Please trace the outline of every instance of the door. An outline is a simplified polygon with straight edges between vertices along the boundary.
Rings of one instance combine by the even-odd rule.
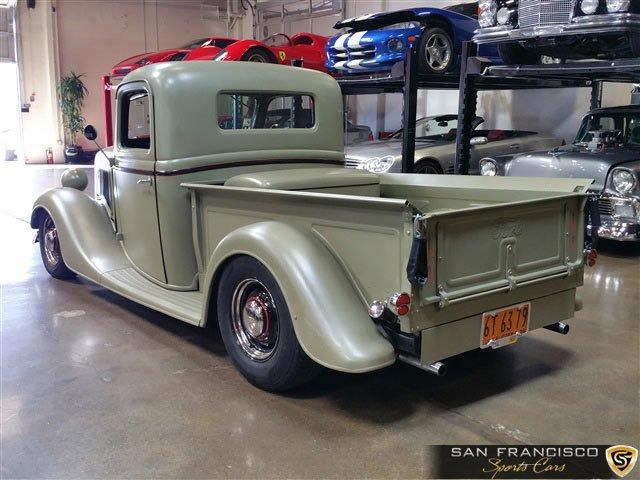
[[[118,234],[123,248],[129,259],[138,270],[146,276],[161,283],[167,283],[162,254],[157,208],[155,176],[155,155],[153,137],[153,107],[149,90],[143,82],[134,82],[120,87],[117,94],[116,153],[114,176]]]

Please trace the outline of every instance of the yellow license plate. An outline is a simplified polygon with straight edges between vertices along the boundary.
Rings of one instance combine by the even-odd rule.
[[[519,335],[526,333],[528,329],[531,306],[530,301],[522,304],[507,307],[489,312],[483,313],[480,341],[480,348],[492,347],[496,348],[516,342]]]

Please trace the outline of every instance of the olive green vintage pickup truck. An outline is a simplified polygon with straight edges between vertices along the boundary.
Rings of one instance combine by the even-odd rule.
[[[472,349],[508,345],[525,333],[543,327],[566,334],[565,320],[574,316],[576,289],[583,281],[583,212],[589,180],[387,174],[377,175],[343,168],[342,97],[337,83],[326,74],[290,67],[246,63],[176,62],[143,67],[128,75],[118,87],[115,148],[96,157],[96,198],[83,193],[78,172],[67,172],[63,187],[49,190],[36,200],[30,222],[38,234],[44,266],[53,277],[64,278],[77,274],[138,303],[198,326],[217,323],[232,362],[249,381],[266,390],[284,390],[310,379],[322,366],[345,372],[365,372],[389,366],[399,359],[436,374],[444,373],[443,359]],[[87,128],[87,138],[95,138],[95,130]]]

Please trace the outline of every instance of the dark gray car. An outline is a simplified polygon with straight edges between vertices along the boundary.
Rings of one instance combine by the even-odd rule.
[[[640,106],[633,105],[620,107],[596,109],[588,113],[583,119],[575,139],[572,145],[518,155],[507,155],[483,158],[480,162],[481,174],[489,175],[578,178],[594,178],[591,190],[599,195],[598,205],[601,217],[601,226],[598,231],[599,237],[625,241],[640,241]]]

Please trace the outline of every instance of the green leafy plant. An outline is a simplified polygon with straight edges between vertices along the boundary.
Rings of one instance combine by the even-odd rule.
[[[88,91],[82,80],[83,74],[79,75],[72,71],[67,75],[61,77],[58,91],[59,103],[63,118],[63,123],[67,137],[71,145],[75,145],[78,133],[83,130],[84,119],[82,112],[85,97],[88,95]]]

